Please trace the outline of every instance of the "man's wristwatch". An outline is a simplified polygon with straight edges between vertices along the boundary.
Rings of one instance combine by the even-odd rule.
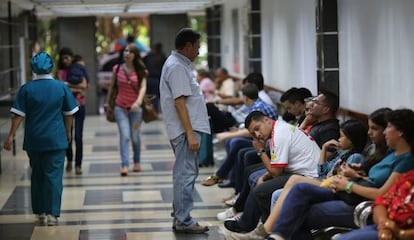
[[[265,149],[261,149],[257,151],[257,156],[261,156],[264,152],[265,154]]]

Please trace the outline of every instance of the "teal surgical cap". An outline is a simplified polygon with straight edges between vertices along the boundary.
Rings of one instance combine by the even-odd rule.
[[[31,61],[31,67],[33,72],[37,74],[47,74],[51,72],[53,68],[53,63],[51,57],[45,52],[40,52],[34,56]]]

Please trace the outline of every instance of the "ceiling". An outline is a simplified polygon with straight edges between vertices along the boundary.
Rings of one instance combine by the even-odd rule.
[[[21,8],[33,10],[38,17],[86,16],[102,15],[117,16],[159,14],[187,13],[191,14],[198,12],[203,12],[205,8],[219,2],[219,0],[9,0],[14,4],[15,4]]]

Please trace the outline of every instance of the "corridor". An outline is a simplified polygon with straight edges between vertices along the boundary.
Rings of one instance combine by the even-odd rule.
[[[23,127],[21,126],[16,137],[16,157],[10,152],[2,151],[2,172],[0,176],[0,239],[64,240],[111,239],[119,240],[142,239],[212,239],[216,240],[224,239],[222,223],[216,221],[216,214],[225,208],[221,200],[232,193],[232,189],[221,189],[215,186],[207,187],[200,185],[200,181],[213,173],[214,167],[200,168],[200,174],[195,186],[195,204],[192,215],[202,223],[210,226],[210,230],[207,234],[193,235],[172,233],[172,220],[170,216],[172,197],[172,170],[174,158],[172,151],[165,133],[165,128],[161,120],[142,125],[142,172],[136,173],[130,172],[127,177],[120,177],[119,172],[120,159],[118,151],[118,133],[116,124],[108,123],[103,116],[87,116],[85,123],[84,136],[84,151],[83,174],[79,176],[72,172],[64,174],[64,185],[62,205],[62,211],[58,226],[51,227],[45,226],[36,226],[34,216],[31,211],[30,196],[30,169],[28,159],[22,148]],[[2,140],[10,126],[1,126]]]

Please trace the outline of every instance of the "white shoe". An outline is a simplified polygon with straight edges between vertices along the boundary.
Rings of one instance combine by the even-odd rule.
[[[54,226],[58,225],[58,221],[57,217],[51,215],[47,215],[47,225],[50,226]]]
[[[240,194],[235,195],[233,198],[232,198],[226,201],[225,200],[225,204],[232,207],[235,203],[239,197]]]
[[[41,213],[43,214],[36,215],[37,221],[38,224],[43,225],[46,223],[46,215],[45,213]]]
[[[267,234],[264,228],[263,224],[259,224],[253,231],[246,233],[240,233],[232,232],[230,235],[231,239],[244,240],[261,240],[265,239],[270,235],[268,234]]]
[[[226,219],[234,217],[237,214],[234,208],[232,207],[231,207],[229,208],[224,211],[217,214],[217,219],[221,221],[225,221]]]

